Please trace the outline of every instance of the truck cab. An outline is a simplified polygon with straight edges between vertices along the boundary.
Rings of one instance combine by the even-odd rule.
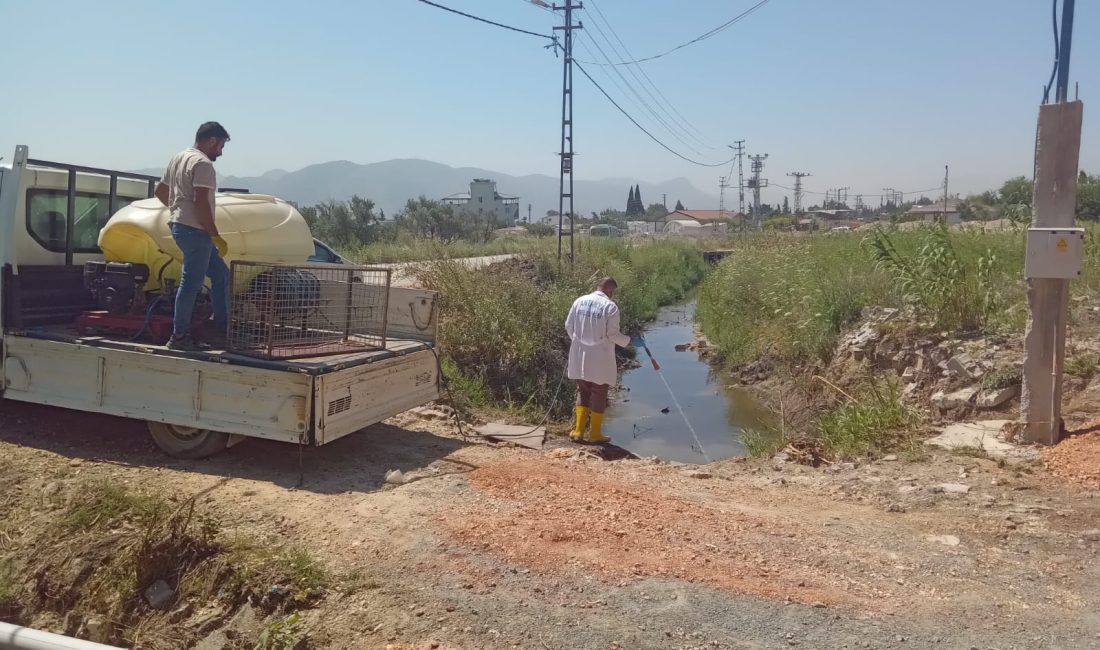
[[[0,398],[146,420],[154,442],[169,455],[200,459],[250,436],[319,446],[439,397],[440,368],[435,348],[440,300],[434,292],[385,286],[385,334],[379,347],[331,354],[285,358],[259,358],[226,350],[175,352],[148,338],[89,332],[76,327],[81,317],[98,306],[84,279],[86,263],[103,261],[99,235],[113,215],[150,203],[158,178],[139,174],[32,159],[26,146],[19,146],[12,161],[0,169]],[[302,265],[316,249],[307,227],[289,249],[302,249]],[[227,194],[224,200],[239,203],[271,201],[290,211],[293,207],[270,196],[245,199]],[[247,233],[226,233],[237,236],[243,250]]]

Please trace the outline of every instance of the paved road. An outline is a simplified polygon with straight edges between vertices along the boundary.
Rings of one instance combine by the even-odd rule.
[[[417,287],[417,281],[415,271],[418,266],[432,260],[423,261],[370,265],[392,269],[391,286],[400,287]],[[513,254],[496,255],[462,258],[458,258],[454,260],[471,269],[481,268],[513,258]]]

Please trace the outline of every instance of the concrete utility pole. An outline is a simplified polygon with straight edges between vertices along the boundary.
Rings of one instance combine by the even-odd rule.
[[[760,174],[763,170],[764,166],[764,162],[767,158],[768,154],[749,155],[753,177],[748,184],[753,191],[753,215],[755,227],[757,230],[761,229],[762,221],[760,211],[760,188],[768,186],[768,179],[760,179]]]
[[[562,256],[562,233],[567,205],[569,222],[569,258],[572,263],[574,257],[574,201],[573,164],[574,152],[573,129],[573,85],[572,64],[573,30],[583,29],[583,23],[573,24],[572,11],[583,8],[582,2],[574,4],[572,0],[566,0],[564,5],[553,5],[553,11],[564,11],[564,25],[552,29],[564,31],[561,147],[560,152],[559,198],[558,259]],[[568,192],[566,188],[568,176]]]
[[[730,149],[734,149],[738,163],[739,191],[739,213],[744,214],[745,208],[745,192],[744,194],[745,185],[743,175],[742,159],[744,154],[744,146],[745,140],[737,140],[734,145],[729,145]]]
[[[1027,258],[1042,255],[1046,240],[1039,238],[1043,230],[1074,227],[1083,105],[1082,101],[1067,101],[1068,79],[1071,47],[1074,0],[1064,0],[1061,37],[1057,65],[1057,86],[1055,103],[1041,105],[1036,136],[1033,206],[1033,222],[1029,230]],[[1025,337],[1025,355],[1021,406],[1023,426],[1022,437],[1027,442],[1054,444],[1060,439],[1063,427],[1061,418],[1062,378],[1065,348],[1065,333],[1069,299],[1068,280],[1057,277],[1030,277],[1026,279],[1029,314]],[[1056,250],[1063,253],[1066,249],[1064,239],[1059,241]],[[1051,247],[1045,246],[1048,256]]]
[[[790,172],[787,175],[795,178],[794,195],[794,214],[802,214],[802,178],[811,176],[811,173],[801,172]]]
[[[944,208],[942,221],[945,225],[947,221],[948,203],[948,193],[949,171],[949,166],[945,164],[944,192]]]

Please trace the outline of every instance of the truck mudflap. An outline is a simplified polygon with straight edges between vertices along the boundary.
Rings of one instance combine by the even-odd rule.
[[[315,445],[325,444],[404,411],[440,398],[440,380],[437,359],[432,349],[422,349],[392,359],[328,373],[315,378],[312,437]]]

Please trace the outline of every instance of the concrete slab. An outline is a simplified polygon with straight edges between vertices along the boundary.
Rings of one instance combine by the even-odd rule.
[[[542,449],[546,433],[545,427],[540,426],[532,430],[531,426],[520,426],[497,423],[489,423],[474,430],[483,437],[503,442],[511,442],[532,449]]]
[[[926,445],[949,450],[964,448],[980,449],[993,458],[1037,459],[1039,455],[1036,448],[1020,446],[1004,441],[1003,428],[1011,420],[984,420],[986,421],[956,423],[942,429],[941,434],[925,441]]]

